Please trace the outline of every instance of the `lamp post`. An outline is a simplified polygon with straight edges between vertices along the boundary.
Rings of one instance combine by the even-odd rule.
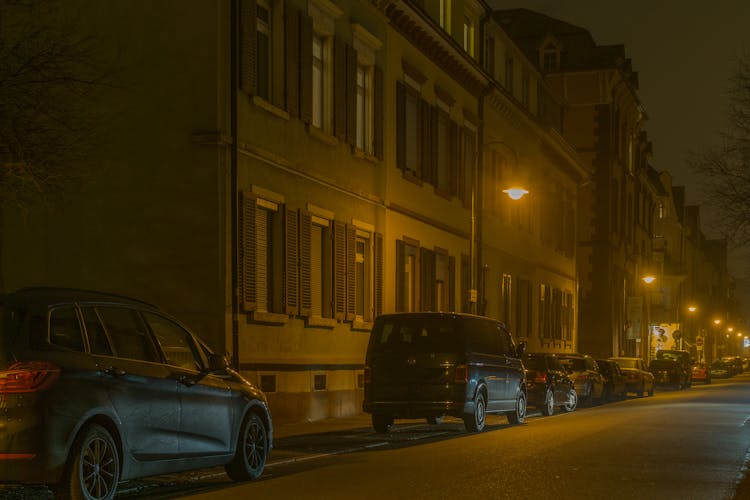
[[[650,363],[651,355],[651,339],[652,335],[651,326],[651,298],[650,291],[647,286],[651,284],[657,279],[651,275],[646,275],[641,278],[646,285],[644,292],[644,297],[646,301],[646,331],[645,354],[644,358],[647,365]]]
[[[721,318],[717,318],[713,320],[714,328],[715,332],[711,331],[708,332],[709,338],[706,344],[706,363],[709,367],[713,361],[713,353],[715,341],[718,334],[718,330],[719,326],[722,322]]]
[[[687,309],[689,313],[690,333],[690,337],[694,342],[697,336],[695,330],[695,315],[698,308],[694,305],[689,305]]]

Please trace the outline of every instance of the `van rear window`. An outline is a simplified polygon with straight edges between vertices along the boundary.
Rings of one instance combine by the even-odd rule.
[[[441,318],[395,317],[382,319],[376,322],[370,341],[371,349],[377,352],[387,351],[392,352],[399,352],[406,351],[414,353],[443,352],[451,352],[461,348],[461,342],[462,334],[460,321]]]

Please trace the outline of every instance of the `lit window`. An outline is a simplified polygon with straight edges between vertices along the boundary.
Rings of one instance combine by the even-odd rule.
[[[451,31],[450,26],[451,0],[439,0],[439,24],[446,32],[450,33]]]
[[[371,292],[372,288],[372,255],[369,234],[363,232],[357,231],[355,247],[355,318],[360,321],[368,321],[372,320],[372,297]]]
[[[464,15],[463,32],[463,48],[470,56],[474,56],[474,34],[475,30],[474,21],[469,15]]]
[[[331,114],[332,110],[331,97],[332,90],[331,63],[331,37],[324,37],[317,34],[313,38],[312,50],[313,52],[312,62],[313,66],[312,75],[313,94],[312,99],[312,125],[327,132],[331,132],[332,121]]]
[[[310,236],[310,254],[311,298],[312,302],[311,313],[312,317],[322,317],[331,318],[333,314],[330,298],[331,294],[332,266],[332,254],[329,221],[313,215]]]
[[[374,72],[372,66],[366,66],[358,63],[357,67],[356,84],[356,147],[360,150],[371,155],[374,151],[374,142],[373,138],[374,124],[373,81]]]

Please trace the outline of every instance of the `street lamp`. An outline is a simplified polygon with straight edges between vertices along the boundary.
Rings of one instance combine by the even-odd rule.
[[[503,193],[505,193],[513,200],[519,200],[525,195],[529,193],[529,191],[523,188],[519,187],[512,187],[504,190],[503,189]]]
[[[651,326],[651,298],[649,290],[644,290],[644,293],[646,301],[646,314],[647,336],[645,344],[646,348],[645,357],[646,364],[650,363],[651,355],[651,339],[652,335]],[[654,282],[656,278],[652,275],[646,275],[641,278],[646,285],[649,285]],[[644,345],[643,341],[641,345]]]

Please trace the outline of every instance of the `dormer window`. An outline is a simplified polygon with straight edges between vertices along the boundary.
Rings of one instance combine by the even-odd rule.
[[[560,46],[553,40],[548,40],[542,44],[539,53],[540,61],[540,65],[544,73],[549,72],[559,71],[560,67]]]

